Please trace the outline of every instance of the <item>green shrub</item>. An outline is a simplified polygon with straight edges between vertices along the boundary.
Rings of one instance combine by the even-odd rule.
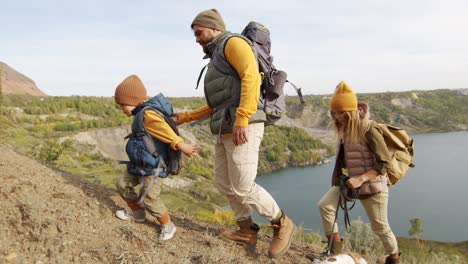
[[[60,123],[55,125],[54,128],[55,131],[65,131],[69,132],[76,131],[80,129],[80,124],[78,123],[72,123],[66,122],[68,123]]]
[[[61,143],[56,140],[50,139],[52,140],[46,140],[44,144],[38,146],[38,149],[35,153],[35,157],[40,160],[48,164],[52,164],[58,160],[64,149],[64,148]]]
[[[229,210],[215,210],[214,212],[204,211],[201,212],[196,215],[196,218],[201,221],[210,222],[226,226],[235,226],[236,220],[233,212]]]
[[[351,232],[346,234],[345,238],[347,241],[347,245],[352,252],[357,252],[364,255],[369,256],[379,256],[384,254],[383,246],[380,240],[373,232],[369,223],[364,223],[359,216],[359,218],[351,222]]]

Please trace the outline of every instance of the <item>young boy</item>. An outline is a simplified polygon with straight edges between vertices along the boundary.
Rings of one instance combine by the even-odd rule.
[[[161,113],[172,115],[172,107],[162,94],[160,94],[148,100],[146,90],[141,80],[135,75],[131,75],[121,82],[117,87],[115,91],[115,101],[119,106],[123,113],[129,117],[133,115],[135,117],[132,126],[132,133],[139,124],[139,120],[136,118],[143,114],[143,124],[144,128],[150,135],[155,145],[160,158],[153,159],[156,163],[149,166],[147,162],[142,162],[145,166],[138,166],[132,159],[132,155],[129,151],[132,147],[127,145],[126,150],[131,162],[127,165],[127,170],[125,174],[117,180],[116,185],[118,191],[121,196],[127,203],[130,210],[118,210],[115,215],[120,219],[141,222],[146,220],[146,210],[157,219],[161,226],[160,240],[167,240],[172,238],[176,231],[176,227],[171,221],[168,211],[160,197],[162,182],[162,177],[166,177],[168,174],[164,167],[167,162],[166,158],[168,154],[169,148],[180,151],[186,155],[190,156],[197,153],[199,147],[192,144],[184,143],[183,139],[179,137],[165,120]],[[140,183],[140,196],[136,193],[134,187]]]

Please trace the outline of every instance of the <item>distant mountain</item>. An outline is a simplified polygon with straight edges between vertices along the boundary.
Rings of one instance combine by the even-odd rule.
[[[3,94],[19,94],[35,96],[48,96],[44,92],[39,89],[34,82],[34,81],[12,68],[6,64],[0,61],[0,84],[1,90]]]

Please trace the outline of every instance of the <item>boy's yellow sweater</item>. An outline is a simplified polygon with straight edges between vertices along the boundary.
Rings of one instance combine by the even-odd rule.
[[[176,146],[179,143],[185,141],[177,135],[167,123],[164,118],[160,116],[153,111],[145,111],[144,116],[144,126],[151,136],[162,142],[170,144],[170,147],[175,150],[177,149]]]

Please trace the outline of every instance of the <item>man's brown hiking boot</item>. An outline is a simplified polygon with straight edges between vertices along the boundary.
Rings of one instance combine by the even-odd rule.
[[[396,264],[400,263],[400,258],[401,252],[397,253],[399,254],[392,254],[388,256],[385,260],[385,264]]]
[[[237,230],[225,229],[221,230],[221,235],[225,238],[234,241],[247,247],[251,250],[255,249],[258,237],[258,233],[261,228],[249,218],[250,219],[236,222],[241,229]]]
[[[272,240],[269,247],[268,254],[270,258],[277,258],[281,256],[286,253],[290,246],[292,241],[292,238],[296,228],[293,222],[282,212],[282,216],[279,220],[279,223],[273,223],[273,220],[271,226],[274,232]]]

